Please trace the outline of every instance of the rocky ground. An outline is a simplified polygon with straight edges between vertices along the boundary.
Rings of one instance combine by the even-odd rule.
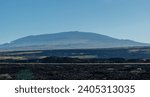
[[[111,64],[113,63],[107,64],[84,64],[75,63],[69,64],[36,64],[38,63],[34,64],[17,64],[13,63],[11,64],[0,64],[0,79],[3,80],[150,80],[150,65],[145,63],[146,64],[127,64],[129,63],[123,64]]]

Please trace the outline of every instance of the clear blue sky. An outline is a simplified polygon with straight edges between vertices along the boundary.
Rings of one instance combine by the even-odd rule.
[[[68,31],[81,31],[94,32],[118,38],[129,39],[130,39],[142,42],[150,43],[150,0],[0,0],[0,43],[10,42],[10,41],[24,36],[40,34],[48,33],[52,33]]]

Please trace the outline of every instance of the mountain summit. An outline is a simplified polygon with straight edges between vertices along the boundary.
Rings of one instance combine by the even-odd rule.
[[[18,39],[6,44],[0,45],[0,49],[3,50],[40,50],[57,49],[82,49],[99,48],[105,48],[122,47],[126,47],[143,46],[149,46],[149,44],[141,43],[130,40],[126,40],[118,39],[103,35],[94,33],[87,32],[71,31],[69,32],[65,32],[50,34],[34,35],[25,37]]]

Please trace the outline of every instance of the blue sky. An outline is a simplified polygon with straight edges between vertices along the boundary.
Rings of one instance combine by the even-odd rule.
[[[42,34],[47,33],[52,33],[68,31],[80,31],[93,32],[110,36],[122,39],[130,39],[135,40],[141,42],[150,43],[150,37],[149,39],[150,33],[150,0],[0,0],[0,43],[10,42],[12,40],[22,37],[30,35]]]

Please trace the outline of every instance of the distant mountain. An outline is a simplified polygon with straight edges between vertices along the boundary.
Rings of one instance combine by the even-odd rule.
[[[52,34],[48,34],[36,35],[29,36],[18,39],[6,44],[0,45],[0,49],[3,50],[40,50],[57,49],[82,49],[99,48],[107,48],[122,47],[126,47],[143,46],[150,46],[149,44],[136,42],[131,40],[128,40],[118,39],[103,35],[94,33],[84,32],[74,31],[70,31],[72,32],[64,32]]]

